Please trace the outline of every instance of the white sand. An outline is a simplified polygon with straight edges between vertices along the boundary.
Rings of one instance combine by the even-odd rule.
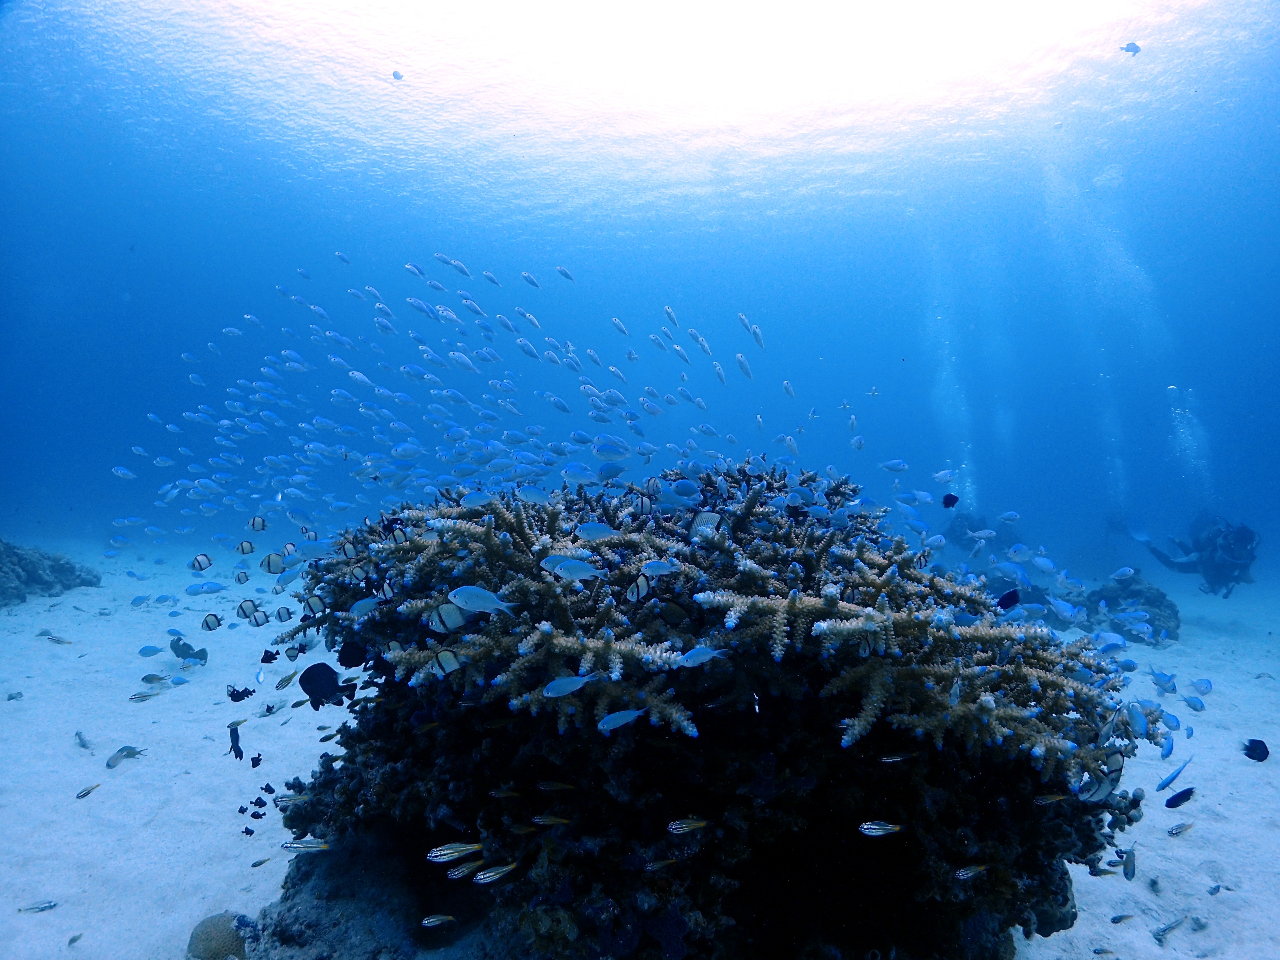
[[[1129,883],[1122,876],[1090,877],[1084,868],[1071,868],[1080,918],[1071,930],[1026,943],[1018,933],[1020,960],[1093,957],[1093,949],[1110,949],[1120,958],[1273,958],[1280,955],[1280,761],[1280,637],[1271,637],[1278,605],[1260,585],[1242,585],[1229,600],[1198,593],[1195,579],[1156,569],[1143,571],[1178,603],[1182,619],[1181,640],[1160,651],[1133,644],[1127,655],[1141,664],[1128,691],[1134,698],[1157,699],[1182,722],[1173,756],[1162,761],[1157,750],[1146,743],[1126,766],[1122,789],[1145,788],[1144,820],[1119,835],[1122,847],[1137,840],[1137,877]],[[1197,714],[1176,696],[1159,696],[1146,671],[1149,665],[1177,676],[1179,694],[1191,694],[1187,680],[1209,678],[1214,691],[1203,697],[1207,709]],[[1244,756],[1240,747],[1248,737],[1266,740],[1274,754],[1261,765]],[[1184,787],[1195,787],[1194,799],[1175,810],[1166,809],[1163,800]],[[1195,758],[1174,784],[1157,796],[1156,785],[1192,754]],[[1183,916],[1189,918],[1159,946],[1150,932]],[[1195,824],[1189,832],[1170,838],[1167,829],[1183,821]],[[1111,916],[1133,914],[1131,919],[1113,926]],[[1208,924],[1202,931],[1193,931],[1192,916]],[[1186,726],[1194,727],[1193,739],[1185,740]],[[1214,885],[1222,885],[1216,897],[1208,893]],[[1276,678],[1254,679],[1263,672]],[[1159,894],[1148,885],[1158,880]]]
[[[103,585],[0,610],[0,759],[0,806],[5,822],[0,837],[0,952],[7,960],[75,955],[96,958],[183,958],[191,929],[203,917],[229,909],[252,916],[277,897],[290,855],[279,844],[290,837],[273,805],[259,822],[236,810],[262,794],[258,787],[270,782],[280,794],[293,775],[306,780],[322,750],[317,724],[340,725],[347,712],[335,707],[290,709],[288,704],[303,697],[296,680],[284,692],[273,689],[278,679],[325,657],[322,646],[292,664],[283,656],[264,668],[267,683],[254,683],[258,659],[282,626],[202,632],[198,623],[210,610],[235,623],[234,604],[253,595],[270,611],[293,598],[256,595],[251,588],[272,582],[255,568],[251,583],[213,596],[187,597],[183,591],[194,580],[175,554],[164,567],[134,558],[109,561],[75,549],[64,551],[104,571]],[[209,648],[208,665],[183,672],[168,647],[170,626],[183,630],[192,646]],[[182,674],[191,682],[143,703],[129,702],[145,673]],[[123,744],[147,749],[144,757],[106,769],[106,759]],[[228,722],[242,718],[243,762],[229,755]],[[130,606],[135,595],[177,594],[178,604]],[[226,696],[226,684],[258,688],[255,696],[236,704]],[[39,914],[17,913],[18,909],[47,899],[59,903],[55,909]],[[282,714],[259,719],[265,703],[286,701]],[[73,643],[62,647],[36,635],[43,627]],[[165,652],[146,659],[137,650],[148,643]],[[93,744],[91,752],[76,745],[77,729]],[[225,575],[229,555],[210,549]],[[126,567],[151,578],[141,583],[123,574]],[[97,782],[102,785],[84,800],[75,794]],[[249,758],[260,751],[263,763],[254,770]],[[14,690],[24,693],[21,701],[4,700]],[[270,862],[253,870],[250,863],[269,856]],[[68,948],[68,939],[80,932],[84,938]]]
[[[291,776],[307,778],[321,750],[319,724],[339,725],[346,711],[305,707],[259,719],[264,703],[301,699],[297,684],[276,693],[275,680],[321,658],[314,651],[292,665],[284,658],[265,668],[266,684],[253,683],[257,660],[279,626],[200,632],[199,617],[212,610],[234,623],[233,605],[269,579],[256,573],[250,585],[210,597],[188,598],[182,591],[193,579],[176,553],[164,567],[134,558],[105,561],[92,550],[65,551],[104,570],[104,586],[0,610],[0,759],[0,807],[6,820],[0,838],[0,939],[6,960],[77,955],[98,959],[183,958],[190,930],[202,917],[228,909],[253,916],[276,897],[290,855],[278,847],[288,837],[273,806],[261,822],[236,813],[268,781],[280,791]],[[1241,741],[1255,736],[1280,749],[1280,644],[1268,634],[1275,606],[1260,586],[1244,586],[1228,601],[1198,594],[1192,578],[1150,572],[1183,611],[1182,639],[1162,652],[1135,645],[1131,658],[1177,675],[1183,692],[1189,679],[1207,676],[1215,685],[1199,715],[1173,696],[1160,698],[1196,735],[1189,742],[1180,731],[1174,757],[1163,761],[1149,745],[1125,768],[1124,788],[1146,787],[1145,819],[1122,837],[1137,840],[1139,876],[1094,878],[1072,869],[1080,918],[1071,931],[1018,944],[1022,960],[1090,957],[1094,948],[1112,949],[1121,958],[1192,957],[1271,958],[1280,954],[1280,811],[1280,756],[1259,765],[1242,756]],[[175,626],[210,651],[209,666],[188,671],[192,683],[144,703],[130,703],[144,673],[176,673],[165,630]],[[1184,915],[1200,917],[1208,926],[1196,933],[1189,918],[1160,948],[1149,931]],[[228,754],[227,722],[247,717],[240,730],[247,758],[239,763]],[[1193,752],[1196,757],[1174,787],[1155,797],[1156,782]],[[106,770],[106,757],[126,743],[147,750],[146,756]],[[1165,810],[1162,799],[1184,786],[1196,786],[1196,798],[1178,810]],[[177,594],[177,606],[129,605],[137,594]],[[227,684],[257,686],[257,695],[236,705],[224,695]],[[1130,689],[1136,697],[1157,698],[1151,682],[1138,672]],[[44,900],[57,900],[57,908],[41,914],[17,913],[18,908]],[[74,643],[61,647],[35,634],[44,627]],[[1193,821],[1192,831],[1171,839],[1168,826]],[[136,651],[150,643],[166,652],[145,660]],[[77,729],[94,745],[91,752],[76,746]],[[75,793],[96,782],[103,785],[83,801]],[[151,578],[141,584],[123,573],[128,567]],[[1124,912],[1134,918],[1115,926],[1108,919]],[[228,554],[211,551],[225,573]],[[248,758],[260,751],[264,762],[253,770]],[[20,690],[21,701],[2,700]]]

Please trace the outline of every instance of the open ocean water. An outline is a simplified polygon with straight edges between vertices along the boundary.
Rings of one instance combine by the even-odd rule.
[[[29,2],[0,2],[0,538],[72,556],[124,590],[148,595],[147,576],[185,586],[190,557],[205,551],[228,570],[251,517],[325,536],[408,499],[579,482],[641,485],[661,469],[754,457],[858,481],[868,504],[892,507],[883,527],[958,576],[1017,561],[1051,595],[1075,577],[1091,589],[1130,566],[1210,615],[1273,598],[1280,525],[1280,315],[1280,36],[1274,3],[927,4],[907,13],[865,4],[783,11],[773,5],[383,5],[376,11],[339,3]],[[1199,515],[1245,525],[1259,536],[1251,576],[1226,598],[1197,594],[1198,577],[1164,570],[1146,548],[1183,540]],[[25,895],[38,862],[13,858],[0,885],[0,915]],[[200,613],[175,602],[156,614],[195,638]],[[14,690],[52,668],[25,656],[3,679]],[[236,908],[252,913],[275,896],[266,887]],[[259,554],[243,558],[260,589]],[[982,545],[965,526],[995,528]]]

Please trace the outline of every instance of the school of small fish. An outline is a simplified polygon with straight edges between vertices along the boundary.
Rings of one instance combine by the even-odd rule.
[[[770,364],[761,327],[739,312],[736,324],[697,320],[706,333],[681,325],[670,305],[660,315],[613,317],[593,332],[599,347],[579,348],[549,319],[542,283],[527,270],[510,287],[486,269],[483,289],[457,291],[453,305],[429,302],[449,290],[414,261],[406,264],[391,298],[354,278],[351,260],[339,253],[337,270],[299,270],[306,296],[277,285],[274,305],[256,307],[280,333],[251,313],[222,330],[227,342],[181,355],[202,370],[185,376],[190,408],[176,415],[147,414],[154,435],[131,450],[162,478],[148,512],[174,516],[168,531],[140,515],[118,518],[117,528],[142,528],[153,544],[194,533],[202,518],[231,526],[190,559],[190,599],[207,602],[268,576],[256,594],[282,594],[312,560],[353,547],[336,536],[350,517],[449,492],[467,505],[483,506],[500,490],[537,504],[561,484],[609,487],[641,469],[674,466],[688,477],[702,474],[719,461],[739,458],[751,470],[796,463],[806,425],[824,416],[815,405],[774,414],[807,393],[804,380],[781,379],[781,397],[768,397],[769,420],[795,416],[797,423],[767,440],[763,413],[746,414],[716,393],[733,375],[754,384]],[[988,545],[1021,528],[1022,515],[1010,509],[984,529],[934,532],[922,511],[951,511],[962,499],[948,488],[963,476],[961,467],[931,473],[944,494],[905,488],[908,461],[888,458],[878,466],[893,478],[892,519],[918,546],[921,569],[949,550],[983,562],[945,567],[961,584],[1000,584],[1001,621],[1042,621],[1071,631],[1088,619],[1083,584],[1040,548],[1016,542],[995,554]],[[1114,629],[1091,635],[1098,655],[1129,675],[1138,664],[1114,658],[1134,641],[1158,646],[1148,612],[1132,604],[1113,610],[1098,608]],[[431,625],[447,633],[476,615],[513,616],[514,608],[497,593],[463,583],[431,615]],[[203,632],[288,622],[300,611],[245,596],[227,610],[202,614]],[[1132,699],[1120,708],[1135,730],[1162,723],[1162,756],[1169,759],[1181,722],[1157,700]],[[581,556],[548,556],[543,568],[567,585],[583,584],[602,574]],[[780,505],[840,527],[849,521],[801,486]],[[637,604],[680,564],[675,558],[647,563],[625,596]],[[492,884],[518,867],[475,859],[450,869],[449,876]],[[368,594],[347,611],[358,620],[395,599],[395,586],[367,577]],[[732,651],[700,645],[679,657],[678,669],[717,669]],[[147,673],[132,701],[143,702],[188,681],[179,673]],[[565,697],[608,676],[596,672],[553,679],[543,691],[547,698]],[[660,506],[694,507],[681,483],[659,483],[647,491]],[[433,848],[427,859],[445,864],[481,853],[482,844],[457,842]],[[173,629],[171,648],[187,673],[208,660]],[[333,683],[314,691],[302,670],[303,698],[292,706],[343,701]],[[640,719],[642,708],[608,713],[596,727],[605,736]],[[606,544],[614,529],[592,521],[573,531],[580,544]],[[1180,700],[1194,712],[1204,711],[1212,682],[1198,678]],[[865,837],[891,837],[909,827],[871,819],[857,828]],[[440,276],[473,278],[464,262],[437,252]],[[956,866],[957,883],[983,883],[987,864]],[[667,825],[673,836],[704,831],[709,822],[691,817]],[[1177,694],[1175,678],[1149,667],[1158,697]],[[281,844],[294,853],[326,850],[328,842],[307,838]],[[742,445],[730,427],[760,443],[737,457],[710,447]],[[439,677],[459,668],[457,658],[445,650],[429,668]],[[714,536],[719,517],[698,514],[692,536]],[[1116,863],[1130,881],[1137,871],[1135,844]],[[127,745],[110,756],[108,769],[146,753]],[[313,595],[300,610],[303,622],[327,610]],[[1190,757],[1158,783],[1157,792],[1167,789],[1188,768]],[[1035,797],[1041,808],[1078,799],[1065,793]],[[855,434],[859,421],[844,402],[836,416]],[[108,557],[135,543],[123,531],[112,538]],[[421,922],[427,929],[455,922],[451,915],[433,913]],[[232,755],[243,758],[238,722],[229,725]],[[176,602],[176,597],[142,595],[133,607]],[[571,821],[538,814],[532,824],[553,829]],[[1107,678],[1081,666],[1075,679],[1092,685]],[[1251,739],[1245,755],[1265,761],[1267,746]],[[226,355],[242,365],[244,377],[229,380]],[[1171,809],[1192,800],[1190,787],[1168,799]],[[1108,578],[1121,584],[1137,575],[1125,565]],[[119,465],[112,473],[131,484],[140,473]],[[300,676],[296,669],[274,682],[279,692]],[[227,696],[239,702],[255,691],[231,686]],[[848,442],[855,453],[868,443],[859,432]],[[307,649],[300,643],[284,651],[291,662]],[[1167,830],[1175,838],[1193,826],[1187,821]],[[554,268],[566,284],[578,284],[568,269]],[[147,645],[139,656],[158,656],[163,648]],[[302,797],[275,797],[278,810]],[[538,784],[545,793],[568,785]],[[1156,935],[1160,943],[1181,920]],[[869,497],[858,509],[879,509]],[[648,863],[653,872],[674,861]],[[406,536],[392,525],[388,539]]]

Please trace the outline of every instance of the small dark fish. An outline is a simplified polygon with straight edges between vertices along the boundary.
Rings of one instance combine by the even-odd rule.
[[[1249,739],[1243,747],[1243,753],[1250,759],[1257,762],[1263,762],[1267,760],[1269,756],[1269,749],[1267,745],[1263,740],[1257,739]]]
[[[96,784],[86,788],[77,793],[76,798],[79,799],[83,799],[90,795],[94,791],[102,784]]]
[[[83,936],[83,933],[79,933],[69,938],[67,946],[71,946],[78,942]]]
[[[537,783],[538,789],[547,792],[563,791],[575,789],[572,785],[566,784],[561,782],[547,781]]]
[[[1132,881],[1136,874],[1136,844],[1123,853],[1123,875],[1127,881]]]
[[[231,745],[229,752],[233,753],[238,761],[243,759],[243,752],[240,743],[238,727],[231,727],[229,732]]]
[[[275,788],[268,782],[260,788],[263,792],[269,795],[274,795],[276,792]]]
[[[336,738],[340,734],[335,731],[324,736],[320,738],[319,742],[323,743],[328,742]]]
[[[18,908],[18,912],[27,913],[36,913],[45,912],[54,909],[58,904],[54,901],[45,901],[22,908]]]
[[[1170,809],[1179,807],[1191,800],[1195,792],[1195,788],[1186,788],[1169,797],[1165,802],[1165,806]]]
[[[360,667],[364,663],[367,653],[367,645],[355,640],[348,640],[343,643],[338,652],[338,664],[349,669]]]
[[[255,690],[250,688],[237,689],[232,685],[227,685],[227,695],[232,702],[240,702],[255,694]]]
[[[1000,596],[997,602],[997,606],[1002,610],[1009,610],[1018,604],[1020,599],[1019,593],[1017,589],[1012,589]]]
[[[253,836],[255,831],[247,826],[243,829],[242,833],[247,836]]]
[[[1168,934],[1179,927],[1187,918],[1186,914],[1184,916],[1161,927],[1152,931],[1152,936],[1160,946],[1164,946],[1165,940]]]
[[[256,768],[260,765],[262,761],[262,757],[260,753],[251,758],[251,768]]]
[[[268,862],[271,858],[267,858],[261,859],[256,861],[251,864],[251,868],[256,868],[261,866]]]
[[[260,662],[264,664],[269,664],[275,662],[279,657],[279,651],[264,650]]]
[[[1170,837],[1176,837],[1181,835],[1191,829],[1194,825],[1190,822],[1183,822],[1169,828],[1167,832]]]
[[[1110,918],[1110,922],[1113,924],[1118,924],[1133,918],[1134,915],[1128,914],[1123,914],[1121,915],[1117,915]]]
[[[942,504],[945,509],[949,509],[958,504],[960,498],[956,495],[951,493],[946,493],[942,499]]]
[[[318,711],[323,704],[341,705],[343,694],[353,698],[357,688],[356,682],[340,684],[336,671],[326,663],[316,663],[304,670],[299,679],[299,685],[307,695],[314,710]]]

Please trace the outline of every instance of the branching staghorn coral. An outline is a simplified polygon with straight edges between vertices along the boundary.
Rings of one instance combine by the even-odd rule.
[[[762,936],[755,903],[800,866],[786,850],[819,848],[856,857],[870,884],[842,872],[815,891],[811,869],[801,910],[819,942],[888,953],[884,934],[921,939],[908,908],[927,900],[951,905],[920,950],[954,950],[973,910],[1001,919],[993,938],[1012,925],[1052,932],[1034,905],[1061,897],[1063,859],[1085,860],[1106,844],[1100,813],[1111,808],[1116,830],[1128,824],[1128,798],[1111,796],[1122,760],[1136,749],[1127,713],[1118,713],[1119,670],[1041,626],[1005,623],[984,590],[915,566],[917,555],[877,531],[883,512],[858,508],[854,484],[771,469],[756,460],[704,475],[667,510],[653,505],[674,475],[626,493],[562,491],[542,505],[505,494],[479,506],[410,507],[354,530],[307,571],[308,587],[325,611],[280,636],[284,644],[315,628],[346,665],[364,661],[379,694],[352,705],[355,726],[343,726],[341,757],[324,756],[305,797],[289,807],[285,823],[301,834],[341,835],[361,824],[393,824],[423,848],[455,839],[478,845],[485,866],[515,865],[493,889],[499,909],[492,921],[516,954],[600,957],[730,954]],[[812,911],[861,885],[874,906],[864,927],[838,929]],[[862,819],[903,823],[910,856],[883,860],[893,843],[863,848]],[[954,786],[971,775],[1025,816],[991,815]],[[466,585],[497,595],[486,610],[469,609],[455,589]],[[988,880],[957,882],[954,871],[982,857]],[[1032,791],[1084,797],[1041,809]],[[567,937],[567,924],[592,936]]]

